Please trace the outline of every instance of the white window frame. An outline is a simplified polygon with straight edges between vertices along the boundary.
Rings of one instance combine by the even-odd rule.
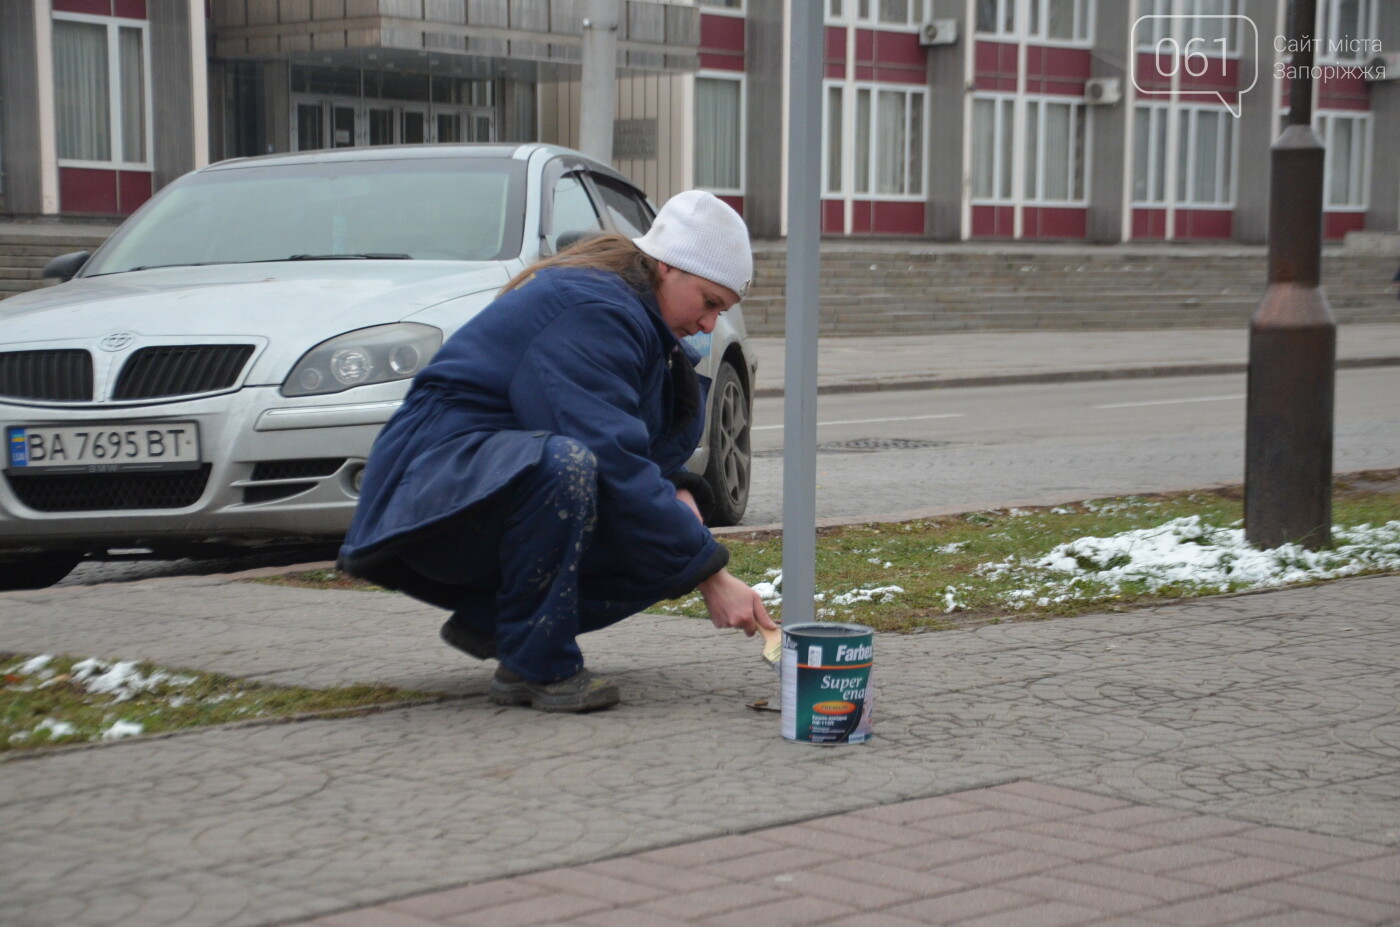
[[[747,82],[743,73],[733,71],[712,69],[703,69],[696,72],[695,79],[715,79],[731,81],[738,84],[738,130],[736,137],[739,185],[734,188],[704,187],[702,188],[719,195],[743,196],[746,189],[746,134],[745,130],[747,109]],[[698,141],[701,126],[697,124],[692,127]],[[697,111],[693,118],[698,118]],[[695,181],[698,186],[698,177]]]
[[[1178,139],[1185,139],[1186,150],[1192,154],[1178,169],[1178,188],[1184,185],[1187,194],[1183,197],[1175,191],[1167,191],[1174,199],[1177,208],[1235,210],[1238,185],[1239,120],[1233,118],[1229,111],[1220,107],[1206,105],[1180,104],[1177,109],[1177,117],[1181,122],[1178,127]],[[1199,162],[1196,156],[1200,123],[1202,116],[1210,116],[1227,129],[1217,137],[1216,162],[1216,182],[1228,185],[1228,195],[1224,200],[1199,201],[1194,198]],[[1168,152],[1168,157],[1176,157],[1176,153]]]
[[[992,160],[992,192],[990,196],[977,194],[974,177],[969,176],[969,188],[971,192],[971,202],[976,205],[1012,206],[1017,202],[1019,183],[1017,172],[1023,168],[1016,154],[1021,134],[1020,106],[1016,95],[1011,93],[978,93],[973,96],[973,144],[972,157],[975,162],[978,158],[975,142],[977,130],[975,114],[978,100],[993,103]],[[1002,194],[1000,180],[1004,176],[1008,179],[1010,189]],[[1004,159],[1009,159],[1011,163],[1004,163]]]
[[[1037,95],[1023,98],[1018,109],[1019,133],[1027,144],[1028,111],[1033,107],[1037,109],[1036,174],[1034,192],[1026,187],[1023,169],[1021,200],[1024,205],[1040,207],[1044,206],[1082,208],[1087,206],[1090,181],[1090,153],[1093,149],[1091,109],[1077,98],[1053,95]],[[1069,133],[1069,149],[1070,157],[1068,183],[1072,196],[1065,199],[1053,199],[1040,195],[1046,184],[1045,174],[1047,141],[1045,112],[1047,107],[1053,105],[1067,106],[1070,112]],[[1082,150],[1076,151],[1074,142],[1082,121],[1084,142]],[[1077,198],[1072,195],[1077,170],[1080,174],[1080,194]]]
[[[982,30],[978,22],[976,4],[973,8],[973,30],[976,36],[1005,40],[1015,40],[1019,38],[1024,27],[1024,18],[1020,0],[990,0],[996,5],[995,26],[992,30]],[[1010,25],[1007,24],[1008,15],[1011,20]]]
[[[1139,103],[1135,105],[1134,124],[1139,126],[1145,122],[1148,126],[1147,162],[1145,166],[1147,197],[1137,197],[1136,192],[1139,166],[1137,160],[1137,137],[1132,138],[1132,182],[1133,196],[1131,204],[1134,208],[1165,208],[1171,200],[1172,193],[1168,180],[1167,160],[1172,156],[1168,148],[1169,136],[1170,103]],[[1154,192],[1160,188],[1160,195]]]
[[[59,167],[67,167],[115,170],[149,171],[153,169],[153,99],[151,79],[151,52],[149,23],[143,20],[62,12],[54,12],[51,17],[55,22],[60,21],[100,25],[106,28],[107,42],[108,96],[109,118],[108,124],[110,160],[98,160],[57,158]],[[123,157],[123,123],[121,106],[120,29],[138,29],[142,36],[142,48],[143,104],[145,116],[143,126],[145,158],[141,161],[126,161]]]
[[[854,147],[850,140],[848,109],[852,105],[847,84],[843,79],[823,80],[822,91],[822,186],[823,196],[829,198],[840,198],[847,195],[847,179],[851,169]],[[835,185],[831,184],[831,157],[833,147],[830,143],[832,126],[830,98],[832,89],[842,93],[837,120],[841,172]]]
[[[908,12],[906,21],[898,23],[880,20],[880,0],[824,0],[824,19],[827,25],[854,25],[888,31],[917,32],[932,19],[932,0],[908,0]],[[798,0],[798,2],[814,2],[814,0]]]
[[[928,179],[928,133],[929,95],[926,87],[883,82],[855,81],[844,83],[844,103],[843,146],[851,155],[850,165],[843,173],[843,184],[846,177],[851,177],[851,189],[842,191],[843,195],[864,200],[923,202],[927,199]],[[919,193],[883,193],[878,191],[878,173],[880,156],[878,124],[878,98],[880,93],[895,93],[904,96],[904,139],[909,139],[910,119],[913,109],[910,97],[917,94],[920,98],[921,143],[923,147],[923,156],[920,160],[921,172],[918,178]],[[857,163],[856,150],[860,142],[855,133],[855,108],[861,91],[870,93],[870,121],[866,163],[867,173],[865,190],[858,190],[853,171]],[[907,192],[914,178],[909,168],[909,159],[901,154],[904,171],[902,186]]]
[[[975,35],[993,40],[1006,41],[1028,41],[1041,46],[1082,48],[1092,46],[1094,41],[1095,0],[1068,0],[1074,4],[1074,19],[1073,36],[1069,38],[1048,37],[1050,0],[992,0],[996,5],[996,27],[991,30],[978,29],[975,5],[972,24]],[[1033,19],[1038,25],[1032,29],[1032,11],[1037,15]],[[1008,27],[1008,13],[1011,21]]]
[[[1324,143],[1326,155],[1324,170],[1324,210],[1331,212],[1365,212],[1369,210],[1373,146],[1373,128],[1372,113],[1347,110],[1328,110],[1315,113],[1315,123],[1317,131]],[[1334,124],[1341,120],[1352,121],[1361,132],[1360,144],[1354,144],[1348,167],[1360,190],[1360,201],[1343,204],[1332,203],[1332,181],[1336,167],[1332,154],[1334,150],[1333,139]]]
[[[1157,29],[1142,29],[1140,35],[1147,40],[1138,43],[1135,49],[1139,52],[1156,52],[1158,43],[1165,39],[1174,39],[1180,46],[1194,36],[1203,34],[1195,17],[1225,15],[1230,16],[1239,15],[1240,0],[1221,0],[1224,4],[1223,13],[1203,13],[1200,6],[1206,0],[1141,0],[1139,16],[1157,16],[1168,15],[1194,18],[1188,25],[1185,20],[1152,23],[1148,25],[1165,25],[1173,27],[1171,34]],[[1223,55],[1227,59],[1241,56],[1242,31],[1236,22],[1231,25]],[[1213,40],[1201,44],[1193,45],[1189,53],[1202,54],[1209,58],[1222,57],[1219,45]],[[1189,52],[1182,47],[1180,54],[1183,58]]]
[[[1341,6],[1339,0],[1319,0],[1315,33],[1318,37],[1318,43],[1315,47],[1315,63],[1338,63],[1342,62],[1355,63],[1363,62],[1369,58],[1371,53],[1368,48],[1359,48],[1355,51],[1342,52],[1333,49],[1332,42],[1339,38],[1338,33]],[[1346,35],[1347,39],[1378,39],[1379,4],[1374,0],[1359,0],[1362,24],[1361,35]]]
[[[1142,199],[1133,194],[1132,208],[1158,209],[1235,210],[1238,192],[1239,121],[1222,107],[1200,104],[1140,103],[1136,104],[1135,120],[1150,119],[1160,129],[1161,137],[1149,134],[1148,153],[1148,198]],[[1218,136],[1215,162],[1217,187],[1223,186],[1229,195],[1224,199],[1201,201],[1194,198],[1199,160],[1195,157],[1200,124],[1202,117],[1213,117],[1227,130]],[[1169,145],[1174,139],[1192,155],[1184,160]],[[1133,139],[1133,176],[1135,192],[1138,166],[1136,156],[1136,139]],[[1152,194],[1161,178],[1162,197],[1157,198]],[[1167,159],[1175,159],[1174,172],[1167,170]],[[1185,197],[1178,193],[1183,186],[1186,192]],[[1172,119],[1178,121],[1173,132]],[[1161,163],[1152,163],[1160,155]],[[1153,118],[1153,113],[1160,114],[1160,119]]]
[[[1062,47],[1081,47],[1092,46],[1094,37],[1095,0],[1071,0],[1074,5],[1072,38],[1051,37],[1046,34],[1049,24],[1049,5],[1052,0],[1028,0],[1025,18],[1027,39],[1038,45]],[[1035,19],[1039,22],[1039,29],[1032,29],[1031,9],[1037,12]]]
[[[747,0],[738,0],[737,5],[732,7],[718,6],[704,0],[697,0],[696,4],[702,13],[728,16],[743,17],[746,13],[746,6]]]

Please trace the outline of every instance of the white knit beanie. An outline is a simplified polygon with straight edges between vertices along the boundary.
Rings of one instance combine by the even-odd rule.
[[[742,298],[750,285],[753,268],[751,247],[745,222],[734,209],[712,194],[701,190],[690,190],[675,195],[664,204],[646,235],[632,240],[641,251],[654,259],[728,288]]]

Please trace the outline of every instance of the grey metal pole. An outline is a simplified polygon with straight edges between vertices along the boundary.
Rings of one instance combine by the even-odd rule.
[[[622,0],[587,0],[583,22],[581,95],[580,106],[580,150],[605,164],[611,163],[616,102],[616,50]]]
[[[1290,33],[1298,50],[1293,56],[1289,124],[1272,148],[1268,288],[1250,326],[1244,515],[1247,540],[1256,547],[1271,548],[1294,541],[1315,550],[1330,545],[1333,450],[1336,323],[1320,284],[1325,146],[1311,128],[1313,42],[1317,0],[1293,0]]]
[[[790,625],[814,620],[815,565],[817,354],[819,307],[821,103],[824,3],[801,0],[791,3],[791,56],[789,70],[789,109],[785,347],[784,469],[783,488],[783,623]]]

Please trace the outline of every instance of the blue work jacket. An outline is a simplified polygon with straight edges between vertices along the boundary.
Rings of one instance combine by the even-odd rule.
[[[512,481],[539,462],[549,435],[569,437],[588,447],[597,460],[598,512],[593,539],[581,568],[580,594],[592,600],[655,600],[683,595],[728,563],[728,552],[677,497],[670,479],[693,453],[702,431],[706,384],[701,377],[700,401],[681,422],[670,364],[695,364],[699,355],[669,330],[651,293],[640,294],[615,274],[585,269],[555,268],[544,270],[495,301],[453,335],[415,379],[404,402],[378,436],[369,457],[356,514],[340,552],[341,568],[444,607],[454,608],[463,591],[418,575],[397,559],[396,552],[448,530],[509,492]]]

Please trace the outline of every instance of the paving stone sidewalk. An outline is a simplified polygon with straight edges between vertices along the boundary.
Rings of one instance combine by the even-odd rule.
[[[0,594],[0,649],[146,658],[273,681],[323,685],[376,681],[446,694],[446,701],[352,718],[202,731],[8,761],[0,783],[0,922],[9,925],[266,925],[329,917],[325,925],[507,924],[1058,923],[1400,923],[1400,575],[1277,592],[1196,601],[1119,614],[877,639],[875,740],[864,746],[821,749],[782,742],[775,715],[746,707],[777,692],[774,674],[759,661],[757,644],[691,619],[640,616],[584,640],[590,666],[617,679],[626,699],[620,709],[583,717],[555,717],[487,704],[488,665],[469,663],[434,640],[441,613],[386,593],[304,591],[210,577]]]

